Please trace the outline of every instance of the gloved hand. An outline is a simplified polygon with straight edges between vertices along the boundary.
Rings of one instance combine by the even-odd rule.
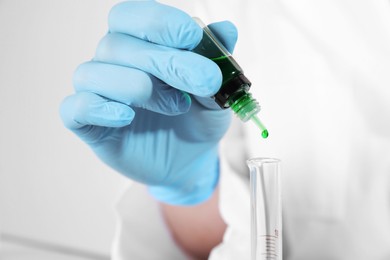
[[[172,204],[190,205],[204,201],[211,195],[218,181],[218,142],[227,130],[230,120],[230,111],[221,110],[210,97],[217,92],[221,84],[222,76],[219,68],[214,62],[190,51],[199,43],[202,37],[202,30],[187,14],[175,8],[152,1],[127,1],[114,6],[109,15],[109,33],[101,40],[93,60],[80,65],[74,73],[74,86],[76,93],[66,98],[61,104],[60,113],[64,124],[90,146],[97,155],[109,166],[132,179],[149,185],[151,194],[161,201]],[[237,36],[236,28],[229,22],[222,22],[209,25],[229,51],[233,50]]]

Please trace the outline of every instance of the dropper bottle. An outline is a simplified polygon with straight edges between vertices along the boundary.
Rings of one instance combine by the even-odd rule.
[[[221,87],[217,93],[213,97],[216,103],[223,109],[231,108],[238,117],[244,122],[246,122],[250,119],[260,128],[262,137],[267,138],[269,133],[256,114],[260,111],[259,103],[254,99],[249,91],[251,83],[245,76],[242,69],[226,49],[211,31],[200,19],[195,17],[194,20],[203,28],[203,37],[201,41],[193,51],[194,52],[210,59],[218,65],[222,73],[223,78]]]

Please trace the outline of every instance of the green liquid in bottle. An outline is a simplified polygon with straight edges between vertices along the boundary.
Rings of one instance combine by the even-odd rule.
[[[220,57],[210,59],[212,60],[218,65],[222,73],[223,79],[221,88],[222,87],[229,81],[240,74],[242,74],[242,70],[232,56],[222,56]]]

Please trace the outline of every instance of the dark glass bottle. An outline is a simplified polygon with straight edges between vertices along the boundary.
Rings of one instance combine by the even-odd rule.
[[[268,132],[257,116],[257,114],[260,110],[259,103],[254,99],[249,91],[251,83],[245,76],[242,69],[231,55],[207,26],[206,27],[198,17],[193,19],[203,28],[203,37],[201,41],[193,51],[194,52],[210,59],[218,65],[222,73],[223,78],[221,87],[217,93],[213,97],[216,102],[222,109],[231,108],[240,119],[245,122],[250,119],[261,129],[263,138],[268,137]]]

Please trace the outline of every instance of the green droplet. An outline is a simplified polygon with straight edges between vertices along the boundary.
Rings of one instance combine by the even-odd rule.
[[[262,136],[263,138],[267,138],[269,134],[267,130],[266,129],[262,131]]]

